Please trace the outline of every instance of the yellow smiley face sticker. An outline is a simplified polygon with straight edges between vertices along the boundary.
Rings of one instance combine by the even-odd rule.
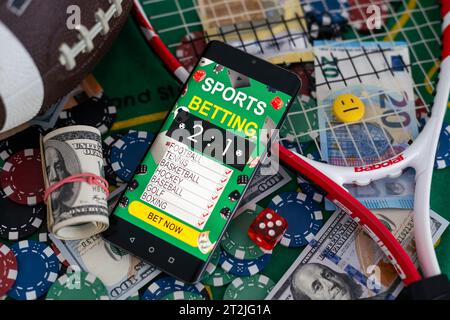
[[[346,122],[355,122],[360,121],[364,116],[365,110],[365,106],[360,98],[352,94],[342,94],[337,97],[334,101],[332,106],[334,114],[339,121]]]

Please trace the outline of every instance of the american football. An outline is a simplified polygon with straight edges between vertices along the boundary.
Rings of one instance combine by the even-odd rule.
[[[0,133],[3,134],[30,120],[47,109],[61,97],[77,86],[108,50],[125,22],[132,4],[132,0],[83,0],[79,1],[57,0],[40,1],[32,0],[1,0],[0,6]]]

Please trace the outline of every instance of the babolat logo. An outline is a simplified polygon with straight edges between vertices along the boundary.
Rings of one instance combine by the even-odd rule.
[[[376,170],[381,168],[390,166],[403,160],[404,160],[404,158],[402,154],[401,154],[396,157],[383,162],[371,165],[366,166],[354,167],[355,172],[360,172]]]

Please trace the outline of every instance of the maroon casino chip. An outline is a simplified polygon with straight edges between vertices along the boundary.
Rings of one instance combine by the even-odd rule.
[[[389,14],[389,10],[384,0],[348,0],[349,6],[349,21],[350,25],[361,32],[377,31],[377,29],[369,29],[368,24],[372,23],[375,16],[376,11],[371,10],[370,6],[373,5],[378,6],[379,10],[380,8],[381,27],[380,31],[384,30],[383,26],[385,23]],[[369,17],[372,20],[368,21]]]
[[[176,56],[187,70],[191,72],[197,63],[201,55],[207,44],[206,43],[205,37],[201,31],[195,31],[187,34],[181,41],[176,50]]]
[[[43,202],[44,194],[45,190],[40,153],[38,149],[25,149],[10,156],[4,164],[0,176],[1,187],[4,195],[14,202],[24,205],[33,206]]]
[[[1,243],[0,244],[0,297],[4,295],[11,289],[15,282],[17,277],[17,272],[18,268],[17,261],[13,252],[9,248],[9,247]]]

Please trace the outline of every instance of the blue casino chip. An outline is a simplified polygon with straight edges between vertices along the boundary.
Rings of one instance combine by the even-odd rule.
[[[118,186],[122,185],[124,182],[119,178],[117,176],[111,166],[111,153],[112,147],[117,140],[123,137],[123,134],[119,133],[115,133],[103,139],[102,149],[103,147],[104,167],[104,171],[105,177],[110,184]]]
[[[29,240],[25,240],[14,244],[11,248],[16,257],[18,265],[18,275],[15,283],[8,293],[8,296],[17,300],[34,300],[46,294],[50,287],[57,279],[60,265],[58,258],[50,246],[42,242]]]
[[[298,143],[295,141],[290,141],[287,139],[282,139],[284,140],[280,140],[281,144],[287,149],[295,153],[301,154],[302,155],[306,153],[306,149],[309,148],[310,144],[311,143],[305,142],[307,143]]]
[[[244,260],[238,259],[222,250],[221,252],[219,262],[219,264],[223,270],[233,275],[241,277],[250,276],[257,274],[265,268],[269,261],[272,253],[265,254],[255,259],[249,260]]]
[[[450,164],[450,126],[446,123],[444,123],[440,134],[439,141],[436,154],[436,158],[434,167],[437,169],[443,169],[449,166]]]
[[[303,8],[304,12],[308,15],[313,15],[315,19],[320,25],[325,26],[332,24],[342,25],[347,23],[349,17],[348,6],[348,1],[344,0],[312,0],[303,2]]]
[[[114,143],[111,148],[110,155],[110,161],[112,170],[120,180],[126,182],[130,181],[133,176],[136,169],[139,165],[147,150],[154,137],[151,133],[144,131],[130,131],[129,133],[118,139]]]
[[[167,295],[177,291],[186,291],[201,295],[208,299],[210,298],[205,287],[200,283],[192,284],[187,284],[172,277],[168,276],[159,279],[151,283],[147,289],[142,296],[142,300],[159,300]]]
[[[285,192],[278,195],[273,198],[268,206],[286,219],[288,224],[288,227],[280,243],[284,246],[289,247],[299,247],[307,245],[319,231],[323,224],[323,216],[319,204],[313,201],[309,200],[307,195],[303,193],[291,192]]]
[[[322,204],[324,196],[322,192],[321,192],[317,189],[310,183],[303,179],[302,177],[298,176],[297,179],[298,184],[300,188],[301,192],[307,195],[307,202],[314,206],[314,202],[318,204]]]

